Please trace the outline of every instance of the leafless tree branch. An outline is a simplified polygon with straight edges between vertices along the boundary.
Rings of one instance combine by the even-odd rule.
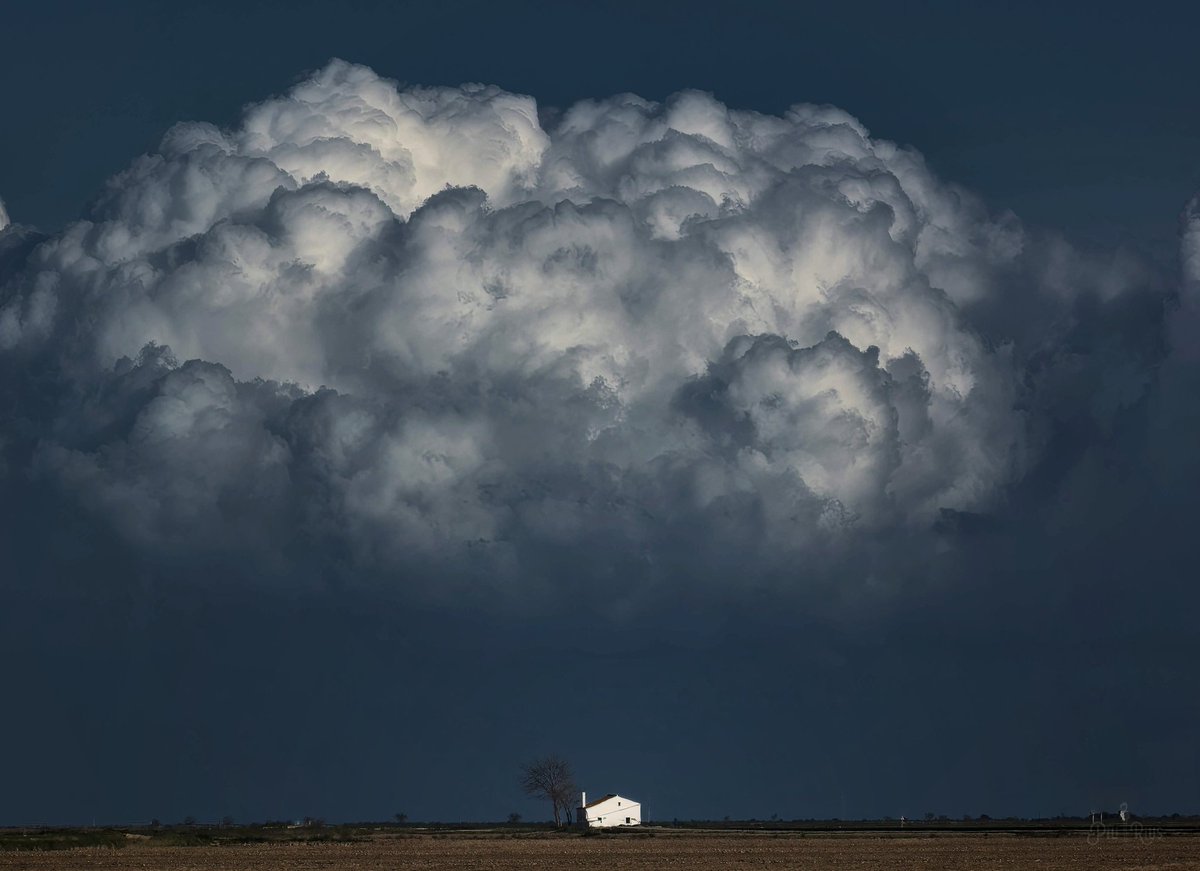
[[[551,755],[533,760],[521,766],[521,785],[527,795],[552,801],[554,821],[556,826],[561,825],[564,815],[569,819],[575,794],[577,790],[570,764],[559,755]]]

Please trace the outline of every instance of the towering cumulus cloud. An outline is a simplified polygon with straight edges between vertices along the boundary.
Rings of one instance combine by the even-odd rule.
[[[335,61],[281,97],[251,107],[235,130],[183,123],[108,184],[87,218],[46,239],[14,225],[0,237],[0,381],[6,413],[3,472],[13,486],[64,502],[150,561],[218,555],[258,576],[315,572],[390,579],[415,588],[468,584],[517,589],[606,578],[725,585],[731,567],[801,587],[840,565],[845,584],[879,576],[893,558],[879,542],[922,540],[943,518],[990,511],[1036,458],[1040,439],[1030,359],[1044,381],[1048,337],[1077,299],[1125,293],[1121,270],[1092,266],[1060,243],[1032,238],[1011,215],[993,216],[972,196],[935,178],[917,153],[871,137],[854,118],[834,108],[798,104],[780,118],[730,109],[703,93],[683,92],[660,104],[629,95],[575,104],[544,130],[534,100],[485,86],[401,89],[363,67]]]

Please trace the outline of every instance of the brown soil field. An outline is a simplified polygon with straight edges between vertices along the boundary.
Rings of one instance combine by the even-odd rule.
[[[155,846],[135,841],[122,849],[91,848],[40,852],[0,852],[0,869],[154,869],[158,871],[265,871],[269,869],[388,869],[392,871],[468,868],[472,871],[658,869],[828,869],[940,871],[973,869],[1015,871],[1074,869],[1078,871],[1200,869],[1200,836],[1168,836],[1155,839],[1114,838],[1090,844],[1085,836],[1033,837],[1000,834],[896,837],[746,834],[732,835],[663,834],[656,837],[489,837],[461,835],[382,837],[368,842],[244,844],[196,847]]]

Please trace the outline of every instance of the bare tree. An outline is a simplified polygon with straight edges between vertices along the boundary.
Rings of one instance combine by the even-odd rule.
[[[547,799],[552,802],[554,822],[557,827],[562,824],[564,812],[569,822],[574,798],[577,790],[570,764],[560,756],[552,755],[535,759],[521,767],[522,776],[521,785],[527,795]]]

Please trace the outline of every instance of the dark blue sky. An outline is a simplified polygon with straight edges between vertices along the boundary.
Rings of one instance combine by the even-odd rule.
[[[858,117],[874,135],[917,148],[940,178],[978,192],[995,213],[1011,208],[1033,230],[1023,259],[995,268],[992,296],[960,303],[968,331],[991,353],[1014,360],[1014,392],[998,403],[1023,421],[1028,460],[984,512],[947,510],[915,535],[888,523],[852,553],[797,563],[743,560],[764,517],[735,503],[725,507],[731,547],[712,560],[710,517],[663,521],[647,507],[649,536],[635,547],[606,525],[574,540],[518,552],[536,587],[527,599],[409,593],[470,572],[435,558],[407,558],[360,583],[351,568],[361,540],[331,534],[319,517],[321,488],[292,468],[283,500],[220,503],[239,528],[282,543],[264,556],[223,538],[202,553],[164,554],[105,525],[124,503],[85,501],[97,478],[54,453],[60,443],[144,484],[155,468],[118,439],[168,377],[149,356],[86,379],[74,368],[93,304],[36,350],[0,350],[0,662],[7,665],[10,704],[0,716],[0,753],[9,761],[0,790],[0,824],[223,817],[478,819],[548,815],[518,793],[517,765],[536,754],[557,751],[574,760],[582,788],[638,797],[652,818],[1078,814],[1127,801],[1137,812],[1200,812],[1200,702],[1193,518],[1200,509],[1194,328],[1179,275],[1180,212],[1200,187],[1200,113],[1196,112],[1195,11],[1186,4],[734,3],[212,3],[182,6],[137,1],[111,5],[27,2],[3,12],[0,195],[12,220],[51,234],[86,212],[105,182],[181,120],[236,125],[243,106],[282,92],[336,56],[406,84],[493,83],[554,108],[626,91],[659,101],[684,88],[707,90],[729,106],[778,114],[797,101],[835,105]],[[747,416],[734,421],[737,362],[722,358],[693,391],[674,394],[671,411],[714,430],[715,455],[737,442]],[[237,394],[299,458],[320,454],[300,424],[325,412],[321,398],[270,397],[231,361]],[[0,234],[0,311],[38,285],[40,235]],[[563,488],[562,512],[592,496],[619,514],[629,493],[585,478],[581,496],[551,462],[498,502]],[[671,580],[627,609],[609,609],[596,591],[610,570],[634,587],[651,574]],[[468,386],[429,397],[407,381],[398,401],[422,410],[484,402]],[[1057,235],[1098,259],[1082,267],[1054,253]],[[149,257],[156,270],[193,255],[182,242]],[[398,229],[379,249],[402,261],[410,238]],[[549,375],[536,388],[573,413]],[[1125,276],[1120,292],[1096,291],[1110,271]],[[488,389],[506,397],[521,388],[496,377]],[[1088,293],[1053,295],[1076,280]],[[209,386],[221,375],[187,370]]]

